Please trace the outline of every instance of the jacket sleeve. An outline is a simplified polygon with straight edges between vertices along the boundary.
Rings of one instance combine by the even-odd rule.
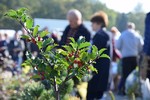
[[[67,36],[68,28],[67,26],[63,33],[61,37],[61,39],[59,43],[60,46],[65,45],[66,40]]]
[[[86,30],[85,34],[86,34],[85,38],[87,42],[90,42],[91,36],[90,32],[87,30]]]
[[[105,36],[99,36],[101,35],[95,37],[93,42],[95,43],[93,43],[96,47],[97,45],[98,50],[102,49],[103,48],[107,48],[106,45],[107,47],[107,43],[109,39],[109,38]]]
[[[146,54],[150,56],[150,44],[149,46],[150,42],[150,13],[148,13],[145,20],[145,31],[144,36],[145,34],[144,39],[144,49],[143,49]]]
[[[91,36],[90,31],[89,33],[88,29],[83,26],[78,30],[76,39],[77,41],[80,36],[86,37],[85,38],[85,40],[88,42],[90,42]]]

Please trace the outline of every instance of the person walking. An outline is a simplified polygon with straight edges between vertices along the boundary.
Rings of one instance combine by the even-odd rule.
[[[135,30],[135,24],[131,22],[130,21],[127,25],[127,29],[124,31],[122,33],[117,43],[117,48],[121,51],[122,57],[122,76],[121,81],[119,85],[119,91],[118,93],[122,95],[125,95],[125,83],[126,79],[128,76],[138,65],[137,59],[139,54],[142,50],[143,46],[143,41],[140,36]]]

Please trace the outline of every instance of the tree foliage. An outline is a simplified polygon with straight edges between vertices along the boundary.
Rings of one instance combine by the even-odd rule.
[[[123,13],[124,14],[118,14],[117,21],[116,20],[117,28],[118,28],[120,32],[124,31],[127,27],[126,28],[128,20],[127,15]]]
[[[57,19],[66,19],[66,14],[68,10],[72,9],[76,9],[80,10],[83,15],[83,20],[88,20],[90,19],[92,14],[96,12],[96,11],[103,10],[108,13],[110,24],[109,28],[110,27],[114,25],[115,25],[117,14],[115,11],[109,9],[103,4],[99,1],[87,0],[43,0],[45,1],[41,0],[1,0],[0,3],[1,12],[0,17],[2,17],[0,20],[0,28],[7,28],[16,29],[20,29],[20,27],[16,22],[9,19],[3,17],[4,12],[5,12],[9,9],[16,9],[20,7],[25,7],[29,9],[30,11],[30,15],[34,18],[40,18]],[[11,25],[10,23],[15,23],[15,25]]]
[[[135,23],[138,31],[139,30],[142,34],[144,30],[144,25],[145,13],[141,10],[140,4],[137,5],[137,7],[135,7],[135,11],[131,12],[133,13],[123,14],[119,13],[106,7],[106,5],[101,3],[100,0],[0,0],[0,28],[14,29],[19,30],[21,27],[16,21],[3,17],[4,12],[5,12],[9,9],[16,9],[21,7],[25,7],[29,9],[30,11],[30,15],[34,18],[38,18],[57,19],[66,19],[66,14],[68,10],[72,9],[76,9],[80,10],[83,15],[83,20],[88,20],[92,17],[90,16],[97,11],[101,10],[105,11],[108,15],[109,20],[109,24],[108,28],[110,29],[113,26],[117,26],[121,32],[122,31],[125,29],[126,29],[126,25],[127,21],[131,21]],[[14,23],[13,25],[9,23]],[[140,23],[142,24],[137,24]]]

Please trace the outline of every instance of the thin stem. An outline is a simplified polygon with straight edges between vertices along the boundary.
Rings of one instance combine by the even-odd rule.
[[[66,82],[71,79],[75,76],[75,73],[73,73],[70,75],[69,76],[70,72],[70,68],[67,72],[67,75],[65,79],[62,83],[62,85],[60,85],[60,89],[62,89]],[[76,55],[78,51],[78,46],[77,49],[74,55],[74,61],[76,59]],[[72,66],[74,64],[73,61],[70,65]]]
[[[30,31],[25,27],[22,21],[19,21],[22,27],[27,31],[28,35],[32,38],[34,36],[32,36]]]
[[[53,77],[54,81],[54,84],[52,84],[54,87],[55,92],[56,100],[60,100],[60,96],[58,86],[56,82],[56,77]],[[33,38],[33,36],[32,36],[30,31],[25,27],[22,21],[19,21],[22,26],[27,32],[30,37]],[[41,54],[43,59],[46,61],[44,62],[48,62],[49,66],[53,69],[52,65],[50,63],[45,57],[45,56]],[[41,51],[40,49],[40,53],[43,53],[42,49]]]
[[[29,34],[31,34],[27,29],[22,22],[23,21],[19,21],[22,26],[28,33]]]
[[[41,54],[41,55],[45,61],[46,62],[47,62],[49,66],[53,69],[54,68],[52,64],[51,66],[51,63],[47,60],[45,56]],[[40,53],[43,53],[42,49],[41,51],[40,49]]]
[[[74,72],[73,74],[66,76],[65,80],[62,82],[62,86],[61,84],[59,90],[61,90],[64,86],[67,81],[71,79],[75,76],[75,73]]]
[[[55,92],[56,100],[60,100],[60,96],[58,86],[56,82],[56,78],[54,76],[54,88]]]

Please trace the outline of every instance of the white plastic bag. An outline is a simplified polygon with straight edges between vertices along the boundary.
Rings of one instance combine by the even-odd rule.
[[[129,75],[126,80],[125,86],[125,90],[126,94],[127,94],[131,95],[132,93],[137,94],[139,94],[140,86],[139,78],[139,74],[138,69],[136,69],[132,71]]]
[[[143,98],[143,100],[150,100],[150,83],[148,78],[146,78],[146,80],[141,82],[141,90]]]

